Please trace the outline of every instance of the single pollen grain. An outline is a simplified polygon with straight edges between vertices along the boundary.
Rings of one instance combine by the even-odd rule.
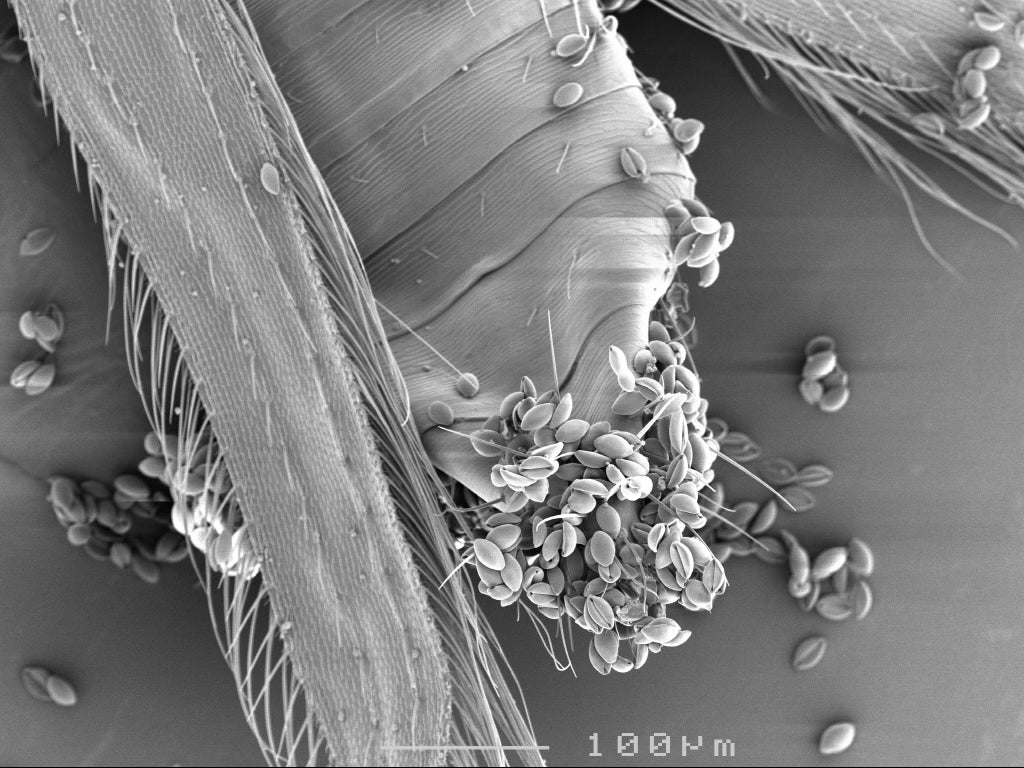
[[[723,251],[729,248],[733,242],[735,237],[735,226],[731,221],[727,221],[721,223],[718,235],[719,243],[719,250]]]
[[[154,563],[142,557],[133,557],[131,561],[131,567],[136,576],[141,580],[150,584],[156,584],[159,580],[159,567]]]
[[[853,615],[853,609],[848,598],[844,595],[833,593],[820,598],[814,607],[815,611],[822,617],[832,621],[839,622],[844,621]]]
[[[834,352],[836,348],[836,343],[833,337],[826,335],[819,335],[810,339],[806,344],[804,348],[805,357],[809,357],[823,351],[830,351]]]
[[[717,234],[721,227],[721,223],[715,218],[708,216],[698,216],[691,218],[690,223],[696,232],[703,234]]]
[[[603,530],[597,530],[590,539],[591,553],[597,563],[606,567],[611,565],[615,558],[615,548],[614,543],[610,535]]]
[[[146,452],[155,456],[163,456],[163,449],[159,438],[152,430],[145,435],[143,443]]]
[[[40,666],[27,666],[21,669],[21,678],[22,684],[26,691],[31,697],[41,701],[50,702],[52,700],[47,687],[47,681],[52,674],[48,670]]]
[[[56,236],[55,231],[48,227],[41,227],[31,231],[24,236],[19,246],[19,255],[24,257],[40,255],[46,251],[52,244]]]
[[[817,581],[826,579],[835,573],[846,564],[847,558],[847,551],[845,547],[831,547],[821,552],[814,560],[811,566],[810,573],[810,579]]]
[[[542,428],[548,424],[555,410],[555,405],[551,403],[541,403],[532,407],[524,414],[520,423],[520,429],[525,432],[533,431]]]
[[[793,477],[791,482],[809,488],[819,487],[828,484],[834,478],[834,473],[832,469],[824,465],[818,464],[811,464],[802,468]]]
[[[688,266],[699,269],[709,264],[718,258],[719,251],[717,234],[696,234],[696,238],[693,243],[687,262]]]
[[[569,419],[557,428],[555,435],[555,439],[560,442],[567,443],[575,442],[582,439],[590,427],[590,425],[587,421],[580,419]]]
[[[986,11],[978,11],[973,14],[972,21],[980,30],[988,32],[996,32],[1000,31],[1005,27],[1007,23],[1004,19],[997,15]]]
[[[432,401],[427,408],[427,417],[435,424],[441,426],[451,426],[454,422],[454,414],[452,408],[446,403],[442,401]]]
[[[19,319],[19,331],[23,338],[30,340],[35,340],[35,314],[30,310],[23,313]]]
[[[37,361],[26,361],[15,367],[10,376],[10,385],[23,390],[26,386],[30,377],[40,368],[41,363]]]
[[[842,409],[848,401],[850,396],[850,391],[848,387],[834,387],[825,391],[818,403],[819,409],[826,413],[833,413]]]
[[[867,581],[861,580],[856,583],[851,591],[851,596],[853,616],[857,621],[862,620],[867,616],[871,609],[873,604],[873,594]]]
[[[667,118],[673,118],[677,106],[675,100],[670,96],[662,92],[658,92],[653,94],[648,98],[648,102],[653,109]]]
[[[478,563],[499,573],[506,565],[504,555],[495,543],[486,539],[476,539],[473,543],[473,549]]]
[[[987,88],[987,81],[983,72],[975,67],[967,71],[960,79],[961,86],[965,95],[972,99],[981,97],[985,92]]]
[[[756,539],[757,545],[753,547],[752,552],[757,559],[769,564],[781,564],[787,562],[788,557],[786,552],[785,547],[779,539],[772,536],[760,536]]]
[[[959,119],[957,124],[960,129],[965,130],[974,130],[980,127],[989,118],[991,111],[991,104],[987,103],[983,103],[968,112]]]
[[[134,501],[141,501],[149,499],[151,492],[147,483],[137,475],[126,474],[118,476],[114,479],[113,483],[115,490]]]
[[[812,510],[816,504],[816,500],[813,494],[802,486],[792,485],[782,489],[781,493],[782,497],[791,505],[794,511],[799,512],[804,512]]]
[[[460,395],[466,398],[472,398],[480,391],[480,385],[478,379],[474,374],[468,372],[464,372],[460,374],[456,383],[456,388]]]
[[[835,368],[837,361],[837,357],[835,351],[821,351],[807,357],[802,372],[803,378],[818,380],[822,378],[831,372]]]
[[[778,515],[778,502],[774,499],[770,499],[764,504],[750,523],[747,531],[752,535],[758,536],[768,531],[774,524]]]
[[[839,722],[828,726],[822,733],[819,739],[819,752],[823,755],[834,755],[846,751],[853,743],[856,733],[855,724],[848,722]]]
[[[996,67],[999,63],[1001,59],[1001,51],[997,46],[991,45],[973,51],[973,57],[971,61],[972,66],[977,69],[983,71],[988,71]],[[1024,22],[1019,22],[1017,27],[1020,27]]]
[[[583,94],[583,88],[579,83],[571,82],[558,87],[553,96],[553,105],[559,108],[567,108],[579,101]]]
[[[27,395],[34,396],[41,394],[51,387],[55,377],[55,366],[51,363],[45,363],[36,368],[28,377],[25,384],[25,391]]]
[[[56,675],[51,674],[47,680],[46,687],[51,700],[59,706],[68,707],[74,706],[77,702],[77,693],[73,686],[66,680]]]
[[[718,279],[720,272],[720,263],[717,257],[706,264],[702,265],[699,269],[699,276],[698,287],[707,288],[713,285]]]
[[[261,182],[265,190],[270,194],[277,196],[280,192],[280,176],[276,167],[271,163],[267,162],[261,167],[260,176]]]
[[[148,456],[142,460],[138,466],[139,472],[143,475],[154,479],[158,479],[162,478],[167,467],[167,465],[163,458],[155,456]]]
[[[677,119],[672,121],[671,126],[671,131],[674,139],[681,143],[685,143],[697,138],[703,133],[705,126],[701,121],[693,118],[687,119]]]
[[[874,569],[874,556],[871,550],[866,543],[859,539],[853,538],[847,544],[848,555],[847,562],[851,571],[858,576],[870,576]]]
[[[630,177],[646,183],[650,177],[647,168],[646,161],[639,151],[631,147],[624,147],[620,152],[620,164],[624,172]]]
[[[793,668],[798,671],[807,671],[818,665],[822,659],[827,649],[827,639],[821,636],[811,636],[798,643],[793,652],[791,662]]]
[[[558,42],[554,50],[554,55],[564,58],[568,58],[573,56],[582,51],[587,46],[587,38],[583,35],[574,33],[562,37]]]

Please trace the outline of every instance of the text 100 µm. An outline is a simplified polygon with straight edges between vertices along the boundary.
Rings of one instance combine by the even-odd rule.
[[[619,757],[666,757],[676,754],[685,757],[701,749],[704,745],[703,736],[697,736],[694,742],[684,735],[675,736],[664,732],[653,733],[646,737],[630,732],[616,734],[611,745],[606,744],[604,748],[614,750],[613,754]],[[724,738],[709,740],[713,757],[736,757],[736,744],[732,739]],[[593,732],[590,736],[591,748],[589,757],[602,757],[600,734]]]

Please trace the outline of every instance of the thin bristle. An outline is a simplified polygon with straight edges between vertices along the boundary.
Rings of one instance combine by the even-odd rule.
[[[462,371],[422,336],[393,312],[380,302],[376,301],[377,305],[397,322],[409,333],[424,345],[455,372],[457,376],[462,374]]]
[[[792,511],[796,511],[790,502],[774,488],[756,475],[748,470],[740,464],[719,451],[712,450],[717,456],[741,471],[750,478],[767,489]]]
[[[547,319],[550,351],[554,384],[554,389],[556,397],[560,397],[559,384],[559,379],[556,356],[555,346],[553,336],[553,329],[550,309],[547,312]]]
[[[453,434],[507,451],[515,455],[525,458],[530,457],[529,453],[524,452],[504,446],[494,442],[478,438],[473,438],[471,435],[453,430],[447,427],[438,425],[436,428],[449,433]]]
[[[737,531],[742,535],[749,539],[758,546],[767,551],[768,548],[745,530],[726,518],[716,512],[706,508],[700,507],[702,511],[711,516]]]

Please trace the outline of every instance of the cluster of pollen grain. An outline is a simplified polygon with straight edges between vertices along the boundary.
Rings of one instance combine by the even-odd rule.
[[[992,113],[992,105],[989,98],[988,87],[989,73],[999,65],[1002,58],[1001,49],[994,43],[967,51],[958,61],[951,89],[953,115],[950,121],[937,112],[929,111],[914,114],[910,119],[911,125],[922,134],[937,139],[943,137],[950,126],[966,131],[976,131],[988,121]],[[997,32],[1006,25],[1001,19],[998,25],[977,21],[978,16],[989,17],[993,14],[975,14],[975,25],[984,31]],[[1014,37],[1018,45],[1024,44],[1024,19],[1014,27]]]
[[[503,400],[497,413],[469,437],[477,453],[496,460],[491,473],[492,483],[502,491],[502,501],[479,513],[477,534],[464,561],[475,563],[480,591],[506,606],[522,601],[550,620],[570,620],[591,633],[590,660],[599,673],[624,672],[643,666],[650,652],[683,643],[691,634],[666,615],[666,607],[677,604],[691,611],[708,611],[727,585],[724,568],[697,532],[708,523],[700,495],[714,477],[712,466],[718,447],[707,433],[706,409],[698,378],[685,364],[687,349],[658,323],[652,323],[650,342],[629,360],[622,350],[611,346],[608,359],[621,391],[611,406],[612,415],[639,418],[647,422],[639,432],[612,429],[610,421],[591,422],[573,415],[572,393],[540,392],[529,378]]]
[[[34,699],[51,703],[64,707],[74,706],[78,700],[77,692],[70,682],[46,668],[38,665],[30,665],[22,668],[21,675],[22,684],[26,692]]]
[[[188,445],[179,445],[175,435],[167,435],[162,442],[153,432],[147,437],[146,448],[150,456],[140,463],[140,472],[167,485],[173,503],[170,512],[170,523],[176,533],[187,538],[194,547],[205,554],[207,563],[212,570],[244,580],[253,578],[260,570],[261,564],[256,552],[216,442],[207,430],[196,436]]]
[[[790,576],[788,590],[805,612],[816,611],[822,618],[838,622],[853,618],[861,620],[867,616],[873,604],[873,594],[867,578],[873,571],[874,561],[872,552],[862,540],[854,538],[845,546],[835,546],[824,549],[812,559],[807,551],[790,531],[782,530],[780,536],[786,547]]]
[[[143,440],[147,456],[139,462],[138,474],[128,473],[117,476],[110,485],[93,479],[77,482],[65,476],[51,476],[48,499],[71,544],[82,549],[96,560],[109,561],[119,568],[132,570],[143,582],[158,583],[161,565],[182,562],[188,555],[188,543],[205,554],[211,570],[242,579],[251,579],[261,568],[238,505],[231,492],[230,479],[211,439],[199,437],[192,446],[179,445],[176,435],[167,435],[162,439],[151,431]]]
[[[55,351],[65,332],[65,319],[61,308],[52,302],[41,308],[23,312],[18,321],[19,332],[24,339],[35,342],[41,350],[17,365],[10,374],[9,381],[11,386],[23,390],[28,396],[37,396],[48,390],[56,377]],[[50,227],[40,227],[26,233],[19,246],[19,255],[23,257],[34,257],[44,254],[56,239],[56,233]]]
[[[953,84],[952,93],[958,128],[971,131],[981,127],[990,117],[992,108],[987,91],[988,86],[987,73],[998,65],[1001,59],[1001,51],[996,45],[990,45],[971,50],[962,57],[958,64]]]
[[[821,551],[813,559],[794,534],[785,529],[773,530],[779,518],[780,506],[774,497],[762,503],[751,501],[730,502],[732,507],[725,506],[725,487],[717,481],[712,488],[712,500],[718,512],[705,528],[705,537],[714,556],[724,564],[732,557],[754,556],[768,564],[788,564],[790,572],[788,591],[805,612],[816,611],[821,617],[834,621],[865,618],[872,607],[873,595],[867,578],[874,571],[874,556],[868,545],[854,537],[844,546],[832,546]],[[799,469],[788,459],[772,458],[761,462],[758,475],[794,513],[808,512],[817,505],[813,490],[829,484],[834,476],[833,470],[823,464],[809,464]],[[731,440],[727,425],[719,418],[708,419],[713,439],[723,446],[742,445],[751,441],[743,434],[741,440]],[[759,450],[748,456],[760,455]]]
[[[703,122],[695,118],[681,118],[676,115],[677,103],[671,96],[661,91],[659,81],[643,75],[639,75],[640,84],[647,96],[648,103],[666,129],[679,151],[685,156],[691,155],[699,146],[705,127]],[[647,133],[652,132],[657,123],[654,123]]]
[[[731,222],[722,222],[711,216],[707,208],[697,200],[674,199],[663,210],[670,227],[670,244],[673,262],[676,267],[688,266],[699,271],[699,287],[709,287],[716,281],[720,273],[719,256],[734,242],[735,230]]]
[[[801,396],[808,404],[818,407],[823,413],[836,413],[846,405],[850,398],[849,376],[839,363],[834,338],[825,335],[812,338],[805,346],[805,360],[798,389]]]
[[[158,490],[153,490],[141,476],[127,474],[116,477],[112,487],[93,479],[77,482],[65,476],[51,476],[48,497],[58,521],[65,529],[68,540],[73,546],[80,547],[94,559],[111,562],[118,568],[132,570],[139,579],[149,583],[159,582],[159,564],[179,562],[187,556],[184,538],[169,528],[169,496]]]

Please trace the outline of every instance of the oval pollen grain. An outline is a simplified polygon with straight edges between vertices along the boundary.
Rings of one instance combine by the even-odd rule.
[[[573,56],[582,51],[587,46],[588,38],[581,34],[574,33],[561,37],[556,46],[554,52],[558,57],[567,58]]]
[[[825,391],[818,403],[818,406],[821,411],[827,413],[834,413],[842,409],[847,403],[850,397],[850,391],[848,387],[841,386],[831,388]]]
[[[271,163],[267,162],[261,167],[260,176],[261,182],[265,190],[270,194],[277,196],[280,192],[280,175],[276,167]]]
[[[21,678],[22,684],[28,694],[32,697],[38,700],[48,702],[52,700],[47,687],[47,681],[52,674],[48,670],[40,666],[27,666],[21,669]]]
[[[823,755],[832,755],[844,752],[851,746],[855,738],[856,732],[855,724],[848,722],[839,722],[828,726],[822,733],[819,740],[819,752]]]
[[[822,636],[811,636],[798,643],[793,652],[791,663],[793,668],[798,671],[807,671],[818,665],[822,659],[827,649],[827,640]]]
[[[667,118],[673,117],[677,107],[675,100],[670,96],[662,92],[658,92],[651,95],[648,99],[648,103],[653,109]]]
[[[486,539],[476,539],[473,543],[473,549],[478,563],[486,567],[499,572],[505,567],[505,559],[503,554],[498,545],[493,542]]]
[[[582,419],[569,419],[560,425],[555,432],[555,439],[560,442],[565,443],[580,441],[590,428],[590,423]]]
[[[864,619],[870,611],[873,604],[873,595],[870,586],[867,581],[861,580],[853,586],[851,599],[852,603],[853,617],[859,621]]]
[[[51,245],[56,237],[56,233],[52,228],[46,227],[40,227],[31,231],[24,236],[19,246],[19,255],[24,257],[40,255],[46,251]]]
[[[27,395],[34,396],[41,394],[50,388],[55,378],[55,366],[51,363],[44,363],[34,370],[28,378],[25,384],[25,391]]]
[[[541,428],[547,425],[551,418],[555,409],[555,405],[551,403],[543,403],[532,406],[524,415],[520,423],[520,429],[525,432],[533,431]]]
[[[973,59],[973,67],[982,71],[987,71],[992,69],[999,64],[1001,57],[1001,50],[996,46],[990,45],[976,50]]]
[[[806,359],[802,372],[803,378],[814,379],[820,379],[832,372],[835,368],[837,363],[837,357],[835,352],[827,350],[809,355]]]
[[[827,351],[835,352],[836,348],[836,342],[833,337],[826,335],[819,335],[812,338],[805,344],[804,351],[805,356],[809,357],[820,352]]]
[[[35,340],[35,314],[30,310],[23,313],[19,319],[19,331],[23,338],[30,340]]]
[[[620,164],[624,172],[630,177],[646,183],[649,179],[646,161],[639,151],[631,147],[623,147],[620,153]]]
[[[874,569],[874,556],[872,551],[865,542],[857,538],[852,538],[847,545],[848,556],[847,563],[851,571],[858,576],[867,576],[871,575]]]
[[[47,680],[46,685],[47,691],[52,701],[60,706],[67,707],[74,706],[77,702],[77,694],[74,688],[69,682],[58,676],[51,674]]]
[[[479,380],[474,374],[467,372],[461,373],[456,382],[456,388],[460,395],[468,399],[473,397],[479,392],[480,388]]]
[[[114,479],[113,484],[116,491],[120,491],[123,495],[134,501],[141,501],[150,499],[151,492],[147,483],[140,476],[129,474],[125,474],[119,476]]]
[[[810,578],[815,581],[819,581],[829,577],[845,565],[847,560],[847,551],[845,547],[840,546],[838,547],[833,547],[823,550],[814,560],[811,566],[810,573]]]
[[[12,387],[23,389],[25,388],[30,377],[34,374],[41,364],[36,360],[21,362],[12,372],[10,376],[10,383]]]
[[[610,535],[603,530],[599,530],[592,535],[590,542],[591,548],[591,553],[598,564],[607,567],[611,565],[615,558],[615,548],[614,543]]]
[[[561,85],[555,92],[553,96],[553,105],[559,108],[567,108],[578,102],[582,98],[583,92],[583,88],[579,83],[573,82]]]
[[[451,426],[454,422],[454,414],[451,407],[446,403],[442,401],[432,401],[427,408],[427,417],[435,424],[441,426]]]
[[[691,218],[690,223],[696,232],[703,234],[717,234],[721,227],[721,223],[713,217],[707,216],[698,216]]]

